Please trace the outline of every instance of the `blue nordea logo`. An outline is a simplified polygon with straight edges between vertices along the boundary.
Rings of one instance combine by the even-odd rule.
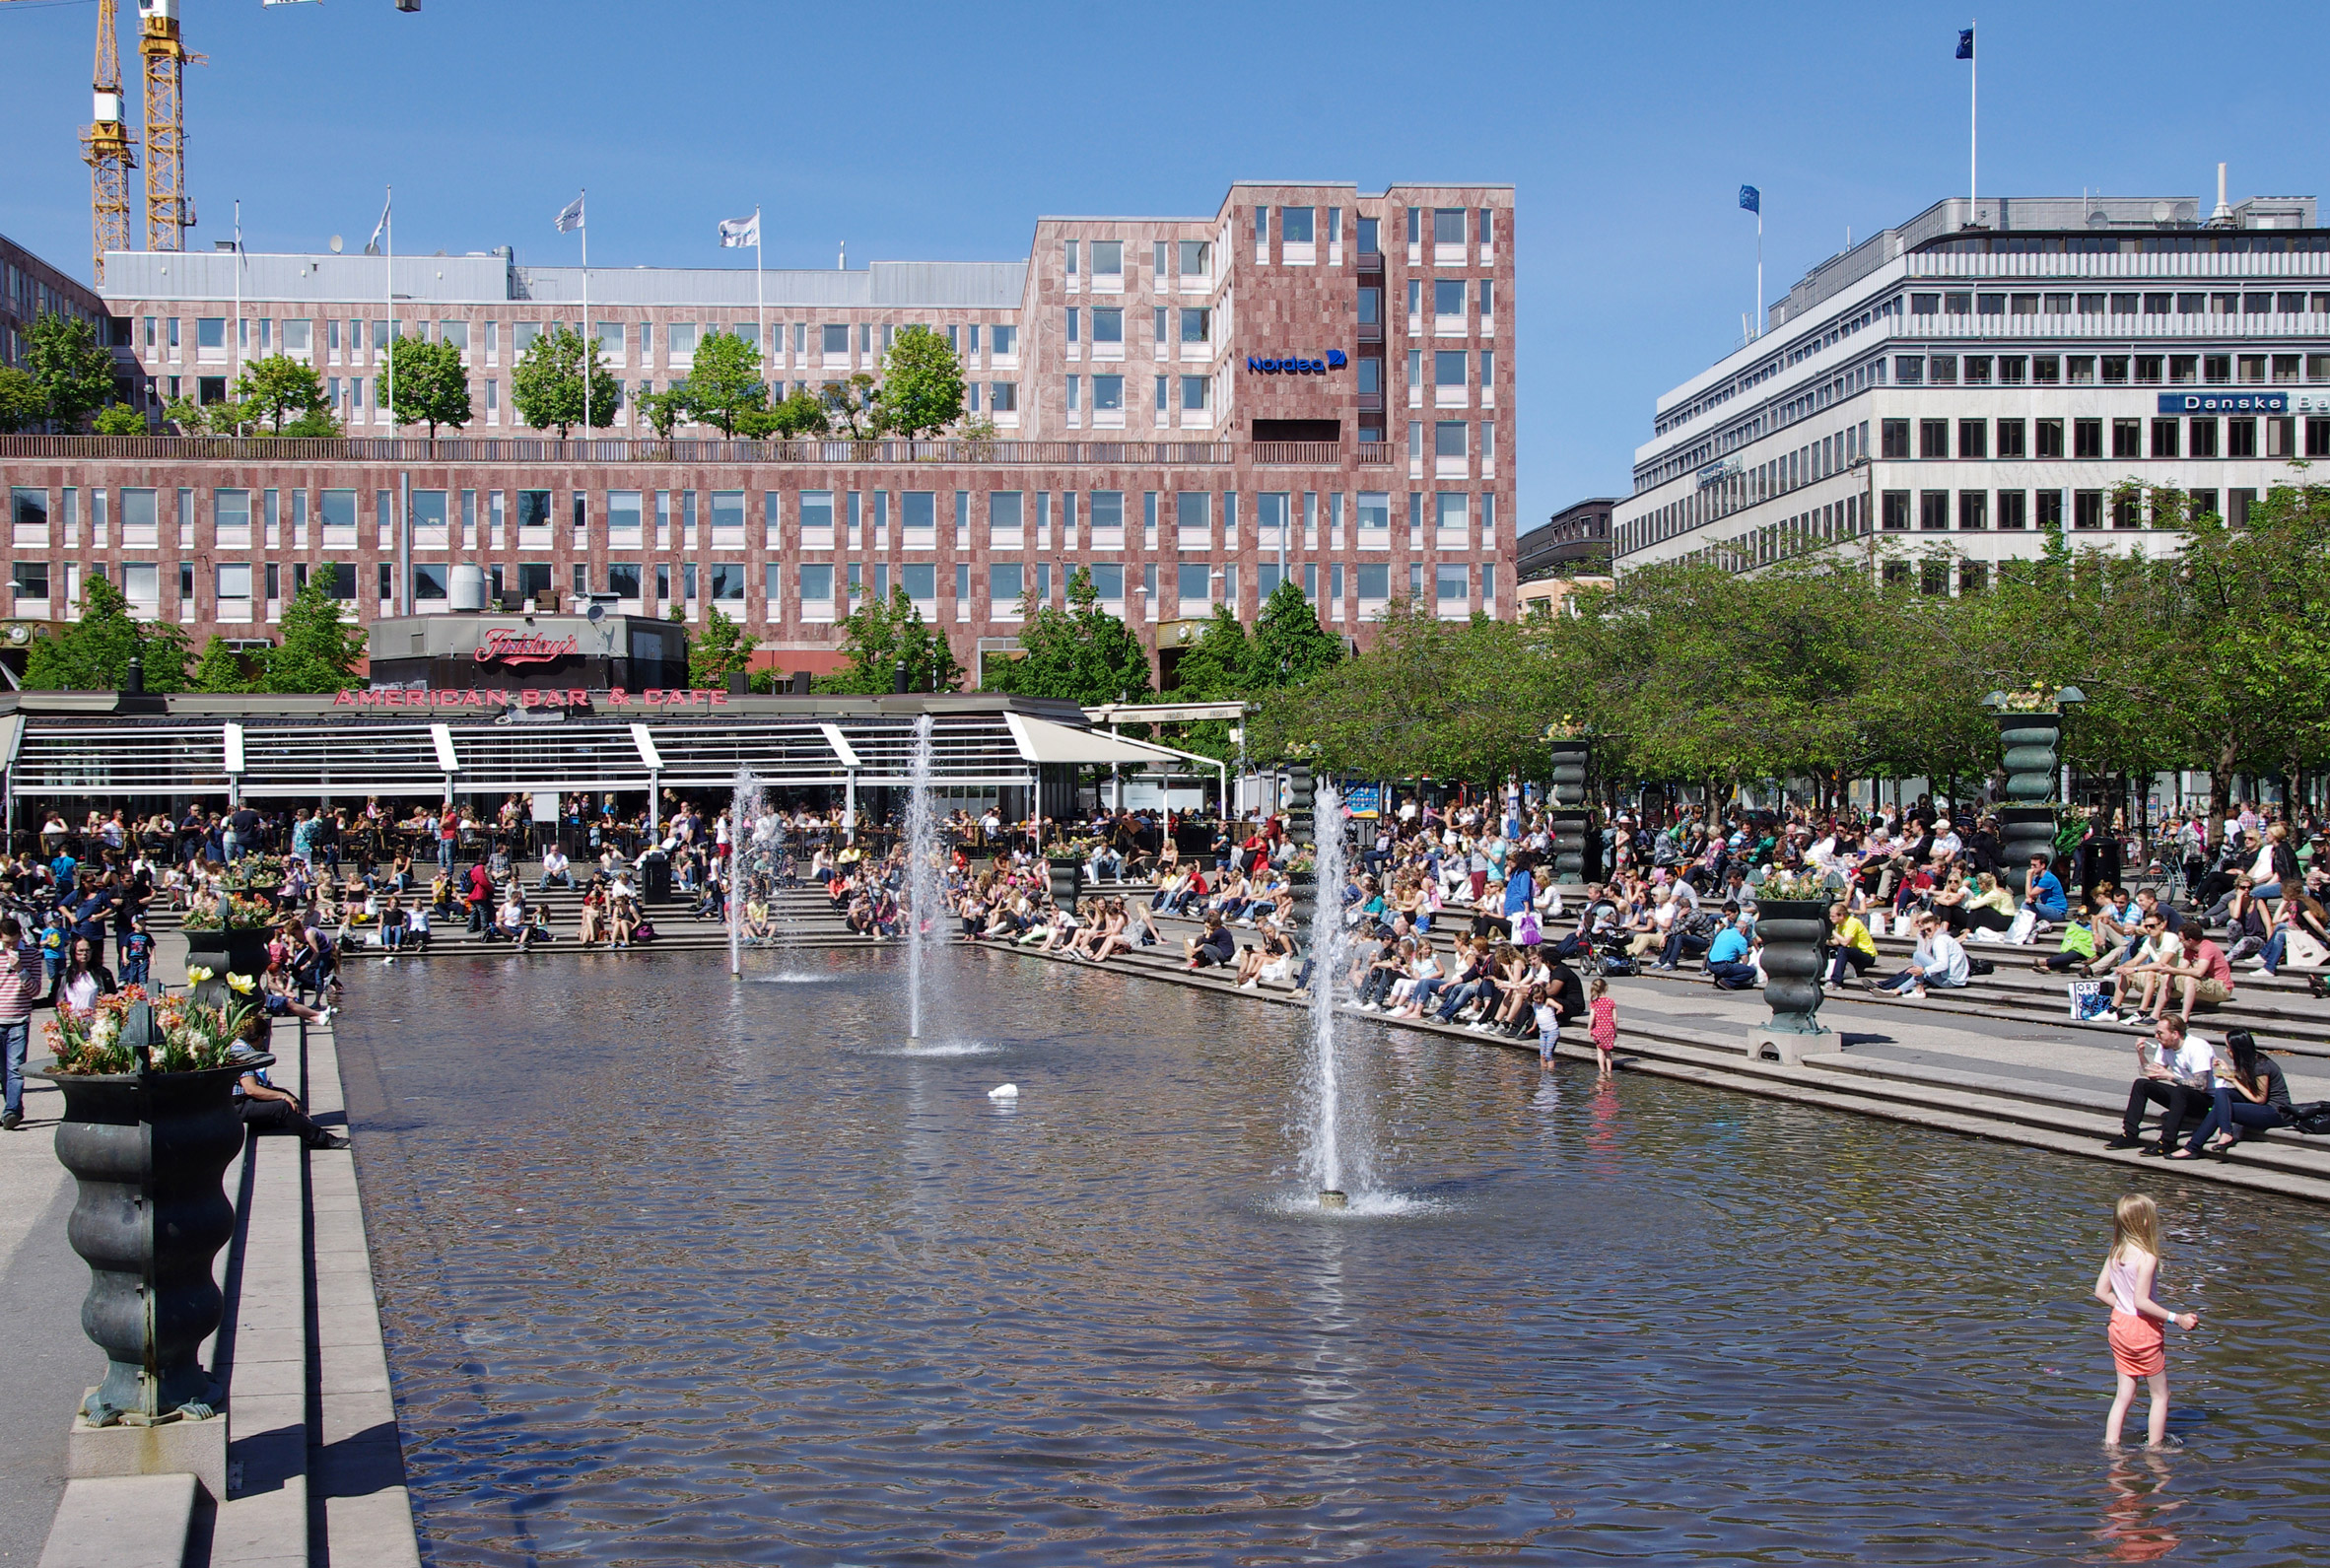
[[[1333,370],[1343,368],[1347,362],[1343,350],[1329,350],[1323,360],[1297,357],[1277,358],[1247,357],[1246,366],[1250,372],[1278,375],[1323,375]]]

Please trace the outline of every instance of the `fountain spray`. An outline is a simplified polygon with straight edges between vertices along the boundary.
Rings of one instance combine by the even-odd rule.
[[[1336,989],[1347,961],[1348,939],[1341,907],[1346,857],[1339,791],[1331,784],[1322,780],[1314,802],[1316,851],[1314,899],[1309,939],[1311,966],[1311,1060],[1307,1086],[1311,1102],[1310,1140],[1302,1156],[1302,1169],[1315,1185],[1322,1209],[1346,1207],[1346,1161],[1351,1165],[1351,1186],[1360,1186],[1366,1175],[1358,1150],[1345,1151],[1340,1124],[1341,1092],[1336,1044]]]
[[[936,825],[931,800],[931,777],[933,762],[933,719],[927,713],[918,718],[910,768],[910,789],[906,819],[907,874],[904,916],[909,958],[910,1039],[922,1038],[926,945],[940,927],[935,915],[941,901],[938,872],[934,862],[937,845]]]
[[[729,817],[726,902],[727,931],[732,981],[741,981],[741,912],[745,900],[747,859],[751,848],[753,828],[763,809],[763,789],[757,778],[748,767],[740,766],[734,781],[732,801]]]

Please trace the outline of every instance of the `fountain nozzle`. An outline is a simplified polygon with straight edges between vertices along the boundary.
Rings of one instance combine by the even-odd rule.
[[[1346,1194],[1340,1191],[1330,1189],[1321,1191],[1319,1196],[1321,1209],[1339,1210],[1347,1208],[1348,1200]]]

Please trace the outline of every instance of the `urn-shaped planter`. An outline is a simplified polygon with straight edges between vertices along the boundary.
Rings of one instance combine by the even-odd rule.
[[[209,1415],[222,1395],[198,1359],[199,1346],[221,1324],[224,1300],[213,1276],[213,1260],[234,1230],[234,1210],[221,1186],[222,1172],[242,1146],[244,1129],[233,1104],[232,1087],[240,1073],[273,1060],[261,1055],[231,1066],[199,1071],[109,1075],[42,1074],[60,1088],[66,1105],[54,1146],[79,1189],[67,1229],[71,1246],[91,1268],[92,1284],[81,1311],[84,1329],[109,1359],[104,1379],[84,1403],[83,1415],[95,1425]]]
[[[2029,858],[2035,854],[2053,857],[2056,826],[2056,812],[2045,803],[2057,794],[2064,715],[2058,712],[2003,713],[1993,715],[2000,730],[2006,802],[1999,811],[2002,833],[2002,880],[2020,894],[2025,890]]]
[[[1816,1034],[1822,1031],[1816,1015],[1824,994],[1820,979],[1821,947],[1828,934],[1827,902],[1817,900],[1759,900],[1755,913],[1755,928],[1762,941],[1762,966],[1767,979],[1763,994],[1773,1013],[1769,1028],[1780,1033]]]
[[[1083,863],[1079,860],[1053,860],[1048,862],[1051,893],[1054,904],[1060,908],[1072,909],[1080,897],[1083,884]]]
[[[1591,742],[1581,737],[1554,738],[1547,744],[1552,759],[1549,780],[1552,873],[1556,883],[1572,886],[1585,882],[1591,873],[1593,820],[1586,807]]]

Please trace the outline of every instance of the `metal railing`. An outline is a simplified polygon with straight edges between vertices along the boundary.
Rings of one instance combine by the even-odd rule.
[[[811,440],[776,441],[598,438],[560,440],[552,437],[331,438],[42,435],[0,436],[0,457],[178,462],[573,463],[895,464],[1093,464],[1226,465],[1235,461],[1235,443],[1227,442],[1165,443],[986,440]]]

